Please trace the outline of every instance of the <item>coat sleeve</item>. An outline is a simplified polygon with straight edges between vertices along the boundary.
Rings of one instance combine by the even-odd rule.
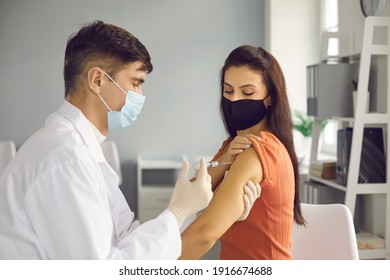
[[[108,193],[98,166],[92,162],[76,159],[72,159],[45,170],[35,178],[25,197],[25,205],[28,218],[37,235],[46,254],[45,258],[53,259],[176,259],[180,254],[181,243],[179,230],[173,215],[168,212],[163,213],[154,220],[139,226],[118,243],[114,244],[114,225],[108,197]]]
[[[181,241],[180,230],[178,226],[177,221],[173,213],[168,210],[163,211],[158,217],[142,224],[140,224],[138,220],[134,220],[134,214],[130,209],[124,197],[121,194],[118,200],[121,200],[121,207],[118,224],[119,236],[121,240],[117,246],[119,250],[118,252],[113,252],[112,258],[116,259],[115,254],[120,253],[122,258],[129,259],[156,259],[156,255],[158,254],[160,259],[177,259],[181,253]],[[149,243],[154,243],[169,244],[168,246],[161,247],[158,252],[153,251],[153,246]],[[144,242],[144,237],[149,235],[151,239],[154,234],[153,240],[149,240],[148,242]]]
[[[169,210],[165,210],[156,218],[146,222],[140,225],[133,230],[118,243],[118,251],[121,255],[121,258],[130,259],[141,259],[145,260],[162,259],[177,259],[181,253],[181,238],[179,228],[175,217]],[[117,259],[115,253],[112,258]]]

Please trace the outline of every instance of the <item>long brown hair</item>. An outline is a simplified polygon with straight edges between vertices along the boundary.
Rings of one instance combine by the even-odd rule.
[[[278,62],[271,54],[262,48],[245,45],[237,48],[232,51],[227,58],[220,74],[220,89],[221,93],[220,112],[226,129],[231,137],[235,137],[238,133],[227,123],[222,104],[222,99],[224,84],[224,78],[226,70],[231,67],[248,66],[250,69],[261,72],[265,82],[268,94],[270,96],[272,105],[268,107],[267,118],[267,125],[272,132],[283,144],[286,148],[291,159],[294,171],[295,183],[294,210],[294,219],[297,224],[304,226],[305,222],[301,211],[299,193],[299,178],[298,163],[293,140],[293,125],[291,113],[286,90],[285,78]]]

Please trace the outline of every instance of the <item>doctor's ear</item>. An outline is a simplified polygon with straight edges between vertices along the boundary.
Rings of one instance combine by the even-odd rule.
[[[103,83],[104,72],[101,68],[97,67],[92,67],[94,68],[90,68],[87,73],[87,85],[90,90],[95,93],[97,93],[101,92],[102,83]]]

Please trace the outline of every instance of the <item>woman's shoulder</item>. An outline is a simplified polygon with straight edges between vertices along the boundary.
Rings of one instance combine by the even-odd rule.
[[[264,143],[266,145],[270,145],[270,146],[274,145],[279,146],[279,145],[283,145],[279,139],[270,131],[261,131],[259,134],[260,138],[265,141],[261,142]]]
[[[263,169],[264,174],[267,175],[278,166],[280,161],[286,159],[285,153],[287,152],[283,144],[272,132],[268,131],[261,131],[258,135],[261,139],[258,141],[254,139],[251,139],[252,144],[253,148],[256,152],[261,162]]]
[[[252,137],[250,139],[255,150],[259,153],[260,151],[270,153],[276,153],[280,152],[280,149],[283,149],[284,145],[283,144],[272,132],[268,131],[262,131],[255,135],[260,137],[260,141]]]

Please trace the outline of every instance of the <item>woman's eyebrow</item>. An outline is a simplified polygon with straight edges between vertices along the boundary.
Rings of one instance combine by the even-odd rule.
[[[231,87],[234,87],[226,82],[224,82],[224,85]]]
[[[253,84],[246,84],[241,86],[238,88],[251,87],[257,87]]]
[[[238,88],[252,87],[256,87],[256,85],[252,84],[246,84],[241,86]],[[231,87],[233,87],[233,86],[226,82],[224,82],[224,85]]]

